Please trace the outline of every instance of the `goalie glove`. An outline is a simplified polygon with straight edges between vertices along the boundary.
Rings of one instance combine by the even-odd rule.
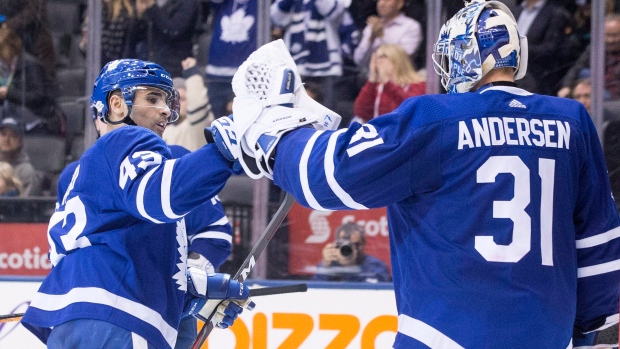
[[[308,96],[302,82],[295,63],[283,41],[279,39],[262,46],[250,55],[233,76],[232,87],[236,97],[253,96],[259,99],[264,107],[279,105],[304,109],[319,117],[312,125],[318,130],[334,130],[338,128],[342,116],[325,107]]]
[[[265,176],[271,179],[273,174],[272,163],[274,156],[274,151],[281,138],[286,132],[315,123],[319,117],[305,110],[280,106],[262,107],[256,98],[249,96],[242,98],[235,98],[233,105],[233,111],[238,116],[235,121],[236,134],[243,134],[240,140],[240,150],[239,162],[248,176],[255,179]],[[256,119],[250,123],[246,119]],[[259,117],[254,118],[257,112]]]

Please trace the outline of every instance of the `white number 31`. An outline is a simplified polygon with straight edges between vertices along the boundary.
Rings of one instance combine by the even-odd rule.
[[[530,171],[526,164],[517,156],[492,156],[477,170],[477,183],[494,183],[497,175],[501,173],[508,173],[514,175],[514,197],[509,201],[493,201],[493,218],[510,218],[514,225],[512,242],[507,245],[499,245],[494,242],[492,236],[475,236],[475,248],[486,260],[496,262],[509,262],[516,263],[526,255],[531,249],[531,218],[524,210],[530,202]],[[552,232],[553,212],[553,200],[555,160],[551,159],[539,159],[539,175],[541,179],[541,193],[540,226],[542,265],[553,266]]]

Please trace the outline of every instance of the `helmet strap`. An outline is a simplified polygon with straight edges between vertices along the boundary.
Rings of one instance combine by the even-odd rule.
[[[114,125],[118,125],[124,123],[128,125],[135,126],[136,124],[130,116],[131,112],[131,106],[128,105],[128,112],[126,116],[122,119],[118,121],[112,121],[109,119],[109,115],[106,114],[104,117],[104,122],[107,124]]]

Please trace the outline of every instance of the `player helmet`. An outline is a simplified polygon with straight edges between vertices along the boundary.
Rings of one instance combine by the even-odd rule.
[[[507,7],[498,1],[472,0],[452,18],[442,26],[438,40],[434,46],[433,59],[435,70],[440,76],[442,84],[449,93],[460,93],[467,92],[490,71],[495,68],[510,67],[515,68],[515,80],[522,79],[527,69],[527,38],[518,34],[515,18]]]
[[[166,103],[170,110],[171,114],[168,120],[168,124],[178,120],[180,107],[180,100],[178,92],[174,89],[172,80],[169,74],[159,65],[151,62],[134,59],[121,59],[107,63],[95,81],[90,102],[91,111],[93,118],[98,118],[104,122],[109,123],[108,117],[108,98],[110,93],[116,90],[120,90],[129,110],[128,114],[122,122],[133,123],[129,117],[136,90],[141,86],[155,87],[163,91],[167,94]]]

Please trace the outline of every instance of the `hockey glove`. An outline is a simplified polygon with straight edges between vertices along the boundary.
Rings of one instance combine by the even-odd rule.
[[[338,128],[342,116],[325,107],[308,96],[303,85],[295,63],[282,39],[263,45],[250,55],[233,76],[232,87],[236,97],[254,96],[261,100],[264,107],[276,105],[291,106],[304,109],[318,116],[317,120],[312,123],[317,130],[334,130]]]
[[[277,143],[286,132],[314,123],[319,118],[315,115],[302,109],[277,106],[260,108],[260,113],[257,119],[251,123],[247,122],[245,116],[252,117],[251,113],[239,112],[235,122],[237,129],[244,128],[243,135],[240,140],[241,152],[239,160],[241,165],[248,176],[255,179],[265,176],[271,179],[273,172],[271,163]],[[251,97],[236,98],[233,107],[233,111],[241,109],[249,110],[253,106],[257,105],[256,99]]]
[[[219,273],[207,274],[208,264],[206,269],[200,268],[189,267],[187,273],[187,283],[188,291],[196,297],[182,316],[192,315],[204,321],[210,316],[214,309],[218,309],[212,320],[216,326],[223,328],[230,326],[242,311],[244,307],[250,310],[254,309],[254,304],[249,297],[249,289],[242,283],[230,279],[230,275]],[[201,316],[204,312],[207,316]]]
[[[228,117],[222,117],[213,121],[210,127],[206,128],[205,135],[208,143],[215,143],[218,149],[227,160],[231,161],[233,165],[232,168],[235,174],[240,174],[244,171],[239,162],[239,145],[236,132],[235,132],[233,124],[233,116],[231,115]]]

